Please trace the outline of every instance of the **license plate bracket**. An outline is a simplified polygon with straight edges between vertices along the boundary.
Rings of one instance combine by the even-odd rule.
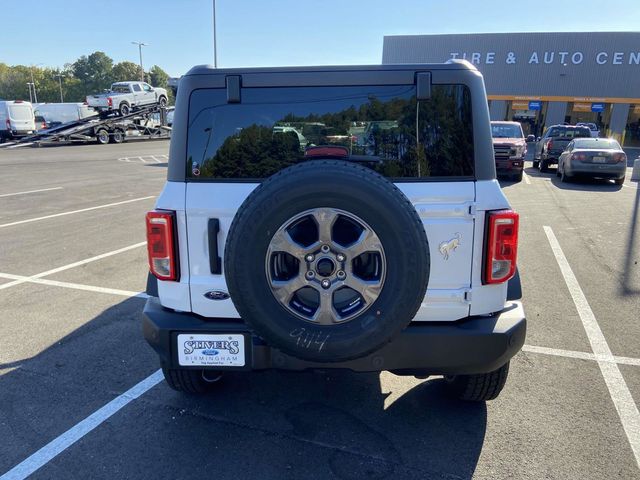
[[[247,351],[247,336],[241,333],[230,332],[226,333],[207,334],[195,333],[180,333],[175,336],[175,341],[178,365],[188,367],[233,368],[246,369],[248,356]]]

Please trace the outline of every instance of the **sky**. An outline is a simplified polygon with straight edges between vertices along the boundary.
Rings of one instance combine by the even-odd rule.
[[[216,0],[218,67],[354,64],[380,64],[384,35],[418,34],[569,31],[638,31],[640,27],[640,0],[614,0],[607,2],[588,0],[565,2],[538,0],[534,2],[482,0]],[[212,0],[112,0],[99,2],[88,0],[33,0],[23,3],[0,0],[0,63],[60,67],[94,51],[104,51],[117,62],[128,60],[138,63],[138,47],[131,41],[140,41],[150,44],[142,49],[145,69],[156,63],[172,76],[180,76],[197,64],[213,64]]]

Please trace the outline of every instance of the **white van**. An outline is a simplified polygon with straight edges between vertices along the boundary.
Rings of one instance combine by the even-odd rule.
[[[34,105],[34,115],[43,117],[47,124],[48,128],[53,128],[62,124],[73,122],[89,117],[97,115],[97,113],[94,109],[83,103],[41,103]]]
[[[0,143],[19,137],[28,135],[35,132],[34,112],[31,103],[19,100],[14,101],[0,101]]]

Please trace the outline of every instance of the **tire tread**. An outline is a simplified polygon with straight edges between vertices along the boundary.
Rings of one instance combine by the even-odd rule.
[[[504,387],[508,376],[509,368],[509,361],[505,365],[494,371],[485,374],[463,375],[456,376],[450,381],[450,385],[458,398],[465,401],[480,402],[496,399]]]

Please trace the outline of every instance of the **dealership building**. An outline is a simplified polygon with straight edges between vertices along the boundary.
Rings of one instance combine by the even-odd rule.
[[[585,122],[597,123],[603,135],[616,137],[627,146],[640,146],[640,32],[593,32],[589,33],[518,33],[384,36],[382,63],[440,63],[454,58],[465,59],[474,64],[484,75],[492,120],[515,120],[521,122],[526,134],[541,135],[545,128],[555,124]]]

